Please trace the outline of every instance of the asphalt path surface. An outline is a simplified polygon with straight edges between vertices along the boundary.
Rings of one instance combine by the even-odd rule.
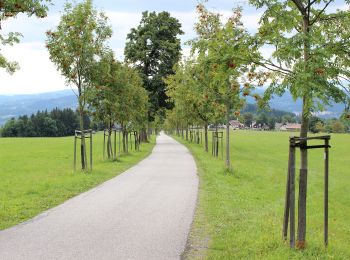
[[[157,143],[151,155],[129,170],[93,189],[77,196],[56,207],[41,214],[29,221],[0,232],[0,259],[66,259],[179,259],[185,249],[187,238],[194,213],[197,198],[198,180],[196,173],[196,166],[192,156],[186,148],[165,134],[161,134],[157,139]]]

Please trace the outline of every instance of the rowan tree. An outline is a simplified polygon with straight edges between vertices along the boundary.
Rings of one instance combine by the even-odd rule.
[[[68,85],[72,85],[77,88],[78,107],[80,115],[81,147],[81,162],[82,170],[87,169],[87,162],[84,129],[83,118],[86,111],[87,102],[86,93],[92,85],[92,79],[94,64],[102,55],[106,47],[105,42],[111,37],[112,33],[111,27],[107,25],[107,18],[103,12],[99,12],[93,8],[92,0],[87,0],[74,5],[70,3],[66,3],[59,24],[55,30],[47,32],[47,48],[49,52],[51,61],[55,64],[58,69],[65,78]]]
[[[261,20],[256,40],[262,46],[274,46],[272,56],[266,59],[261,56],[255,63],[273,72],[271,79],[271,83],[265,92],[265,100],[270,99],[273,94],[282,95],[288,88],[294,99],[301,98],[303,102],[302,109],[302,119],[300,137],[307,138],[309,119],[313,111],[322,109],[324,105],[329,105],[332,101],[340,102],[344,97],[336,81],[339,75],[339,68],[335,61],[336,49],[345,44],[350,39],[338,34],[336,28],[325,30],[327,23],[338,21],[348,16],[348,12],[337,11],[332,13],[330,9],[335,5],[335,0],[287,0],[283,1],[275,0],[249,0],[250,3],[264,10]],[[301,146],[300,161],[299,192],[298,219],[298,235],[297,248],[304,248],[306,231],[306,200],[308,159],[306,146],[307,142],[303,141]]]
[[[251,66],[251,57],[256,55],[256,45],[251,40],[241,21],[241,8],[234,9],[231,16],[224,22],[221,21],[220,14],[208,11],[203,4],[197,5],[197,11],[199,15],[199,20],[196,25],[196,29],[198,37],[190,42],[192,49],[192,53],[197,53],[199,59],[206,59],[210,62],[211,93],[215,93],[215,102],[219,104],[218,109],[221,113],[220,108],[224,107],[224,119],[226,126],[226,154],[225,162],[227,169],[231,170],[230,151],[230,118],[234,114],[239,117],[239,111],[243,106],[245,102],[245,97],[252,94],[252,89],[254,88],[253,81],[257,81],[258,85],[263,85],[266,75],[255,72],[255,67]],[[257,95],[254,96],[258,99]]]

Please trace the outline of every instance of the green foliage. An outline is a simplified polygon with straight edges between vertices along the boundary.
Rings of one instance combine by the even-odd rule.
[[[11,18],[16,18],[18,14],[23,13],[29,16],[35,15],[37,17],[42,18],[46,17],[48,9],[47,4],[51,2],[51,0],[0,0],[0,30],[1,28],[1,22],[7,20]],[[19,42],[22,35],[17,32],[10,32],[8,35],[0,34],[0,45],[12,45]],[[3,68],[7,70],[7,72],[11,74],[15,72],[19,67],[17,63],[8,61],[5,56],[0,53],[0,68]]]
[[[254,87],[252,83],[255,81],[260,86],[264,83],[264,75],[255,72],[255,68],[250,66],[251,62],[251,56],[258,55],[256,47],[252,42],[241,21],[241,9],[234,9],[232,14],[224,24],[220,19],[220,14],[208,11],[202,4],[198,4],[197,9],[199,20],[195,26],[199,38],[190,41],[192,48],[192,53],[198,55],[198,59],[206,62],[205,71],[209,74],[211,91],[215,96],[215,101],[225,107],[225,111],[238,111],[243,107],[246,96],[250,95]],[[255,96],[257,100],[259,96]]]
[[[80,124],[83,130],[82,117],[85,112],[86,105],[86,99],[85,94],[91,86],[94,65],[106,48],[105,41],[111,37],[112,33],[111,27],[107,25],[107,17],[101,12],[97,12],[92,5],[92,0],[85,0],[84,2],[74,5],[66,3],[60,22],[55,31],[47,31],[47,46],[51,60],[66,79],[67,83],[75,85],[78,89],[79,110],[81,114]]]
[[[303,114],[306,118],[310,117],[312,111],[323,110],[323,105],[329,105],[332,101],[339,102],[343,100],[344,96],[338,85],[337,81],[340,71],[337,59],[334,59],[336,53],[336,49],[348,45],[348,36],[333,27],[326,29],[330,23],[337,23],[345,18],[349,19],[349,12],[338,11],[334,12],[328,11],[335,3],[332,1],[312,1],[307,4],[300,0],[272,1],[251,0],[250,3],[259,8],[264,8],[264,12],[260,21],[259,31],[255,38],[256,42],[262,46],[273,46],[274,50],[270,58],[266,59],[261,56],[256,61],[257,64],[273,72],[271,76],[271,83],[265,94],[265,100],[270,99],[273,94],[277,94],[281,95],[288,88],[295,99],[299,98],[303,98]]]
[[[128,35],[125,50],[125,58],[127,62],[132,64],[139,72],[142,78],[144,86],[148,92],[151,105],[150,110],[150,119],[152,119],[160,108],[170,108],[171,104],[167,102],[167,97],[165,93],[166,85],[162,79],[174,73],[173,66],[179,61],[181,48],[180,40],[178,36],[183,33],[181,29],[181,25],[177,19],[170,16],[168,12],[155,13],[143,12],[140,24],[137,28],[133,28]]]
[[[93,115],[99,120],[103,122],[108,129],[111,129],[116,122],[124,126],[131,124],[138,129],[144,122],[148,107],[148,96],[146,91],[142,85],[142,81],[137,71],[125,64],[116,61],[112,52],[107,52],[97,64],[96,62],[93,79],[95,87],[92,88],[88,96],[88,100],[90,104]]]
[[[1,129],[1,137],[45,137],[66,136],[73,135],[79,124],[79,115],[71,109],[65,109],[61,110],[57,108],[49,112],[45,111],[41,112],[39,111],[35,114],[33,114],[29,117],[25,115],[21,116],[17,119],[12,119],[6,122],[6,123]],[[84,123],[87,127],[90,121],[88,117],[84,117]]]

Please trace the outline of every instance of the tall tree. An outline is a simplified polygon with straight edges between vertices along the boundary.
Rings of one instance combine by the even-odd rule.
[[[334,58],[336,46],[343,45],[343,41],[347,42],[349,38],[345,38],[338,34],[335,28],[326,32],[324,26],[331,21],[339,20],[349,15],[341,11],[333,12],[329,11],[336,2],[332,0],[286,0],[282,1],[276,0],[249,0],[254,6],[265,9],[260,22],[259,31],[257,35],[257,40],[263,46],[269,45],[275,48],[270,58],[266,59],[262,57],[256,63],[274,72],[272,82],[266,92],[265,99],[268,100],[272,94],[281,94],[288,88],[295,99],[301,98],[303,102],[302,113],[302,123],[300,137],[306,138],[311,112],[319,109],[324,104],[328,105],[332,101],[340,101],[343,97],[336,81],[339,74],[339,70]],[[298,204],[298,235],[297,248],[304,248],[306,231],[306,204],[308,160],[307,149],[302,148],[300,154],[299,200]],[[307,145],[306,140],[302,142],[302,147]]]
[[[17,14],[23,13],[29,16],[35,15],[37,17],[42,18],[46,17],[48,9],[47,5],[52,1],[50,0],[20,0],[16,1],[10,0],[0,0],[0,30],[2,29],[1,24],[2,21],[6,21],[10,18],[16,18]],[[12,45],[19,42],[21,34],[17,32],[11,32],[7,35],[0,34],[0,45]],[[0,52],[0,68],[5,68],[9,73],[13,74],[17,68],[18,70],[18,64],[15,62],[9,62]]]
[[[233,112],[240,113],[238,112],[245,102],[245,97],[251,94],[251,90],[255,87],[250,83],[257,79],[258,85],[262,85],[266,74],[255,73],[255,68],[250,66],[251,62],[251,56],[256,55],[256,47],[251,40],[241,21],[241,8],[234,9],[230,17],[223,23],[221,19],[220,14],[208,11],[203,4],[197,5],[197,11],[199,15],[199,20],[196,26],[198,37],[191,42],[193,54],[197,52],[199,57],[206,57],[210,62],[212,75],[211,92],[216,93],[216,102],[225,107],[225,112],[222,114],[225,115],[226,131],[226,155],[225,162],[227,169],[231,169],[230,152],[230,120]]]
[[[62,75],[66,78],[67,84],[75,86],[78,90],[77,94],[80,117],[81,143],[81,166],[84,171],[87,167],[87,162],[84,129],[84,116],[87,104],[86,93],[92,85],[93,66],[102,54],[105,48],[105,41],[111,37],[112,33],[111,27],[107,25],[107,17],[101,12],[96,11],[93,7],[92,0],[86,0],[75,5],[70,3],[66,3],[60,22],[55,31],[47,31],[47,47],[49,51],[51,61],[55,64],[60,71]]]
[[[126,61],[136,67],[142,78],[144,86],[149,93],[150,109],[148,115],[149,121],[153,121],[155,115],[163,108],[171,108],[171,104],[167,100],[168,98],[165,93],[166,87],[163,79],[169,75],[174,73],[173,66],[180,60],[181,44],[178,36],[182,34],[181,25],[177,19],[170,16],[169,12],[162,12],[158,13],[145,11],[142,15],[141,23],[137,28],[133,28],[128,35],[125,50],[125,57]]]

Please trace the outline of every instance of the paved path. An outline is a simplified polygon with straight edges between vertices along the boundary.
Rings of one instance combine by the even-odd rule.
[[[195,207],[198,183],[195,162],[187,149],[166,135],[162,134],[158,137],[153,153],[147,158],[121,175],[46,212],[29,221],[9,229],[0,232],[0,259],[65,259],[167,259],[178,259],[184,250]]]

